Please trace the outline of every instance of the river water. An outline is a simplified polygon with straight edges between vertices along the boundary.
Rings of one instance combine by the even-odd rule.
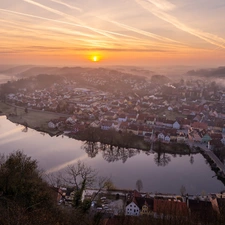
[[[7,120],[5,116],[0,116],[0,153],[7,155],[16,150],[21,150],[26,154],[39,162],[39,166],[47,172],[56,172],[64,169],[69,165],[73,164],[80,160],[98,171],[100,175],[109,176],[117,188],[135,189],[135,184],[138,179],[141,179],[143,183],[143,190],[149,192],[158,192],[176,194],[180,194],[180,189],[183,184],[189,194],[201,194],[202,192],[211,193],[219,192],[225,189],[223,183],[219,181],[202,155],[198,154],[191,156],[182,156],[178,155],[174,156],[167,154],[158,158],[156,154],[146,154],[146,152],[134,149],[113,149],[107,148],[103,150],[103,147],[99,145],[92,149],[83,142],[72,139],[65,136],[51,137],[47,134],[44,134],[31,129],[26,130],[23,126],[15,124]]]

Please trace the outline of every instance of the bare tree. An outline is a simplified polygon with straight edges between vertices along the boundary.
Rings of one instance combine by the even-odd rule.
[[[76,165],[71,165],[67,167],[66,173],[67,177],[65,177],[65,181],[69,184],[75,187],[76,190],[80,190],[81,189],[83,190],[88,187],[92,187],[94,184],[96,180],[97,172],[93,169],[91,167],[87,166],[83,163],[80,161],[78,161]]]
[[[136,182],[136,187],[139,192],[143,189],[143,183],[141,179],[138,179]]]
[[[186,193],[186,189],[184,185],[182,185],[180,189],[180,192],[183,197]]]

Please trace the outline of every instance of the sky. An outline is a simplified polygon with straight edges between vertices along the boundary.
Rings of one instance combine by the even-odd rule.
[[[96,63],[100,65],[183,65],[219,66],[225,63],[225,0],[219,0],[97,0],[0,0],[0,63],[63,65],[83,65]]]

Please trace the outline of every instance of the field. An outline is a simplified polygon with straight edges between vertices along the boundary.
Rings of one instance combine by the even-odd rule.
[[[48,125],[47,127],[48,122],[52,119],[59,118],[59,114],[41,111],[40,111],[28,109],[28,110],[27,114],[24,109],[25,108],[19,107],[10,106],[2,102],[0,102],[0,111],[2,111],[2,114],[7,116],[7,118],[11,121],[15,123],[23,124],[27,124],[27,126],[33,128],[37,128],[37,127],[42,129],[48,131]]]

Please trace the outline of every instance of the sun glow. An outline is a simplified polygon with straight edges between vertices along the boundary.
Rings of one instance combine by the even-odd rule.
[[[99,55],[101,54],[93,53],[91,54],[90,54],[88,58],[89,58],[90,61],[95,62],[99,62],[100,61],[102,57]]]
[[[96,56],[92,56],[91,60],[94,62],[98,62],[99,61],[99,57],[95,55]]]

